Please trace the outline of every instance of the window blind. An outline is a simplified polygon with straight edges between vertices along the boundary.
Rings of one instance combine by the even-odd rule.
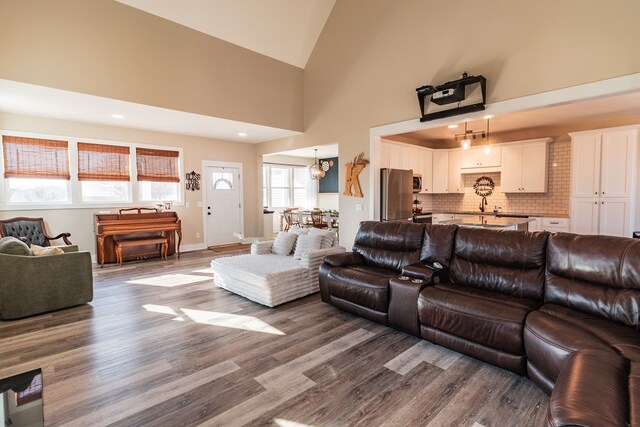
[[[28,178],[54,178],[70,180],[68,149],[68,141],[18,137],[3,135],[3,141],[4,163],[4,174],[5,178],[17,177]]]
[[[129,147],[78,142],[78,180],[83,181],[130,181],[129,157],[130,151]]]
[[[180,182],[179,169],[179,151],[174,151],[140,148],[136,148],[137,177],[138,181],[173,182]]]

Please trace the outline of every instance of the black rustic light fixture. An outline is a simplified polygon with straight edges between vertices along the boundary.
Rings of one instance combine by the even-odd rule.
[[[190,172],[192,173],[187,173],[186,176],[186,190],[197,191],[195,190],[200,190],[200,183],[201,175],[197,173],[194,171]]]

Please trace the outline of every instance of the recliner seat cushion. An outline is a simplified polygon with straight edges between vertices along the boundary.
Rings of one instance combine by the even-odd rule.
[[[493,348],[509,353],[520,355],[524,354],[524,344],[522,338],[522,332],[527,314],[539,306],[540,302],[532,299],[518,298],[481,289],[477,289],[448,283],[442,283],[422,289],[418,301],[418,313],[421,324]]]
[[[530,314],[527,318],[525,328],[524,337],[527,356],[530,363],[551,382],[555,382],[566,361],[574,352],[584,349],[598,350],[610,353],[617,353],[630,359],[640,361],[640,333],[635,329],[622,324],[555,304],[546,304],[537,311]]]
[[[387,313],[389,300],[389,278],[399,276],[396,272],[374,267],[354,266],[349,267],[340,267],[332,268],[327,277],[327,284],[331,297],[335,297],[379,312]]]

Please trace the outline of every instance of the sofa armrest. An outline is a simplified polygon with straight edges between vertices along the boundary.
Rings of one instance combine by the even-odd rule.
[[[313,269],[317,271],[324,260],[325,262],[327,258],[341,255],[345,253],[346,249],[343,247],[338,246],[328,248],[309,251],[309,252],[302,255],[301,260],[301,266]]]
[[[430,268],[422,263],[418,262],[413,264],[408,265],[402,268],[402,275],[408,277],[412,279],[418,279],[423,280],[427,284],[435,284],[439,283],[441,279],[440,274],[437,270]]]
[[[271,253],[271,249],[274,242],[274,240],[270,240],[266,241],[261,241],[252,243],[251,248],[251,252],[249,252],[253,255],[262,255]]]
[[[82,304],[89,302],[93,299],[93,282],[91,256],[88,251],[82,251],[50,256],[25,256],[0,254],[0,270],[3,276],[0,282],[0,319],[12,319],[24,317]]]
[[[580,350],[573,353],[566,361],[557,379],[549,400],[547,415],[548,425],[556,427],[565,426],[628,426],[629,400],[638,398],[629,396],[629,373],[630,369],[629,360],[616,354],[595,350]]]
[[[333,267],[343,267],[351,265],[360,265],[364,264],[364,259],[361,255],[354,252],[345,252],[338,254],[325,257],[324,262],[328,264]]]

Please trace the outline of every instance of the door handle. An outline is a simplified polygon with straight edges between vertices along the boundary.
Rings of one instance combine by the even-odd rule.
[[[207,215],[211,215],[211,212],[207,212]]]

